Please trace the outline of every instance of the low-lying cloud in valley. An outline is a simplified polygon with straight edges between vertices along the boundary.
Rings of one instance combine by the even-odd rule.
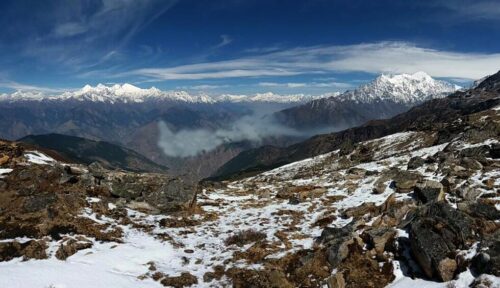
[[[177,131],[170,129],[166,123],[162,121],[158,124],[160,134],[158,145],[163,151],[165,155],[175,157],[184,157],[195,156],[203,152],[210,151],[222,144],[249,140],[257,143],[267,137],[276,136],[301,136],[301,133],[293,129],[286,127],[275,122],[269,117],[262,117],[255,115],[243,117],[226,127],[215,130],[203,129],[185,129]]]

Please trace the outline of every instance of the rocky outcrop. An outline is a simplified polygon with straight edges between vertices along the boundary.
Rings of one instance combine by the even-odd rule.
[[[163,212],[169,212],[178,211],[188,207],[194,202],[195,186],[185,183],[181,178],[168,176],[164,174],[144,173],[137,173],[118,171],[110,171],[103,168],[94,162],[90,167],[90,173],[99,186],[108,190],[111,195],[131,200],[143,201],[155,208]],[[83,175],[83,178],[88,178],[88,175]]]
[[[184,183],[179,179],[162,174],[129,172],[108,170],[97,164],[86,165],[68,164],[53,160],[46,164],[28,163],[24,146],[13,142],[2,141],[0,145],[0,154],[9,157],[2,167],[9,167],[10,172],[0,179],[0,224],[1,222],[0,239],[31,238],[40,239],[47,237],[52,240],[63,240],[54,255],[59,259],[64,260],[80,250],[88,248],[93,244],[86,237],[100,241],[121,241],[123,230],[118,226],[105,222],[95,221],[90,217],[83,216],[85,209],[92,211],[97,219],[103,215],[118,220],[127,221],[124,207],[134,201],[142,201],[158,212],[170,212],[183,211],[195,203],[195,188]],[[13,241],[1,242],[0,260],[4,261],[17,257],[41,259],[46,257],[44,242],[34,240],[24,243]],[[68,234],[80,235],[75,238],[66,238]]]
[[[82,236],[78,236],[74,238],[69,238],[65,239],[63,243],[61,243],[58,249],[55,254],[55,257],[60,260],[65,260],[76,253],[80,250],[87,249],[91,247],[92,247],[92,242],[84,237]]]
[[[475,236],[473,219],[468,215],[451,207],[445,203],[434,203],[421,207],[416,213],[415,217],[409,226],[411,247],[412,253],[418,263],[427,277],[433,278],[437,278],[443,281],[448,281],[453,279],[457,264],[454,258],[458,249],[467,249],[477,237]]]
[[[21,257],[25,260],[34,259],[46,259],[48,256],[45,249],[49,248],[44,240],[30,240],[23,243],[17,242],[19,241],[0,242],[0,261],[8,261],[14,258]]]
[[[417,184],[414,190],[416,195],[418,199],[424,203],[434,202],[439,201],[443,201],[445,198],[444,187],[440,182],[429,180],[427,180],[422,183]]]

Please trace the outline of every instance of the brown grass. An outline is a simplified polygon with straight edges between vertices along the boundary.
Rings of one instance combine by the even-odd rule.
[[[248,229],[250,230],[245,230],[238,233],[229,237],[225,240],[225,244],[228,246],[233,245],[242,246],[246,244],[258,241],[266,238],[266,234],[252,229]]]

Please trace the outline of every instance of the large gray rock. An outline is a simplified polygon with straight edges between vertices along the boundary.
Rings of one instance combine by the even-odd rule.
[[[323,230],[321,236],[316,240],[322,244],[326,247],[327,259],[330,264],[334,267],[338,266],[348,255],[349,253],[348,245],[354,243],[356,237],[353,232],[353,225],[352,223],[340,228],[328,227]],[[363,242],[360,239],[359,243]]]
[[[500,277],[500,230],[497,230],[496,232],[490,235],[486,236],[480,244],[479,248],[480,252],[472,259],[471,268],[472,272],[476,274],[484,274],[482,273],[491,274]]]
[[[395,174],[392,179],[393,181],[392,186],[397,189],[395,190],[398,192],[409,192],[414,189],[414,188],[419,181],[423,178],[421,174],[417,172],[408,171],[402,170],[398,170]]]
[[[422,183],[417,184],[414,190],[417,197],[421,202],[426,203],[439,201],[443,201],[445,198],[444,187],[440,182],[429,180],[427,180]]]
[[[452,263],[453,259],[448,259],[449,255],[453,255],[457,249],[467,249],[475,239],[473,219],[465,213],[454,209],[446,203],[442,202],[435,202],[423,207],[417,212],[415,217],[410,224],[410,241],[412,253],[417,262],[427,277],[434,278],[443,281],[449,281],[453,276],[455,271],[451,271],[453,267],[458,267]]]
[[[105,191],[111,195],[131,201],[145,202],[155,209],[161,212],[171,212],[180,210],[187,207],[193,203],[196,193],[196,186],[186,183],[180,178],[158,173],[139,173],[106,169],[97,163],[93,163],[88,166],[78,165],[69,165],[62,169],[63,173],[62,178],[75,177],[74,185],[78,185],[88,190],[94,190],[99,189]]]
[[[415,156],[410,159],[407,165],[407,169],[417,169],[425,164],[425,160],[422,158],[418,156]]]
[[[472,216],[489,220],[496,221],[500,219],[500,211],[496,209],[496,207],[492,205],[487,204],[481,201],[469,201],[467,202],[462,202],[457,204],[457,208],[462,211]]]
[[[163,174],[145,173],[119,172],[109,172],[103,180],[101,184],[109,187],[110,193],[116,196],[125,198],[129,200],[142,200],[161,211],[167,212],[176,211],[189,206],[194,199],[195,195],[195,187],[191,185],[184,183],[182,179],[168,176]]]

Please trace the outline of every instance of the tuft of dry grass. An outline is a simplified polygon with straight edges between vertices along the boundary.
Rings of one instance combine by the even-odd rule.
[[[246,244],[258,241],[266,238],[266,234],[252,229],[247,230],[241,231],[229,237],[225,240],[225,244],[228,246],[233,245],[242,246]]]

